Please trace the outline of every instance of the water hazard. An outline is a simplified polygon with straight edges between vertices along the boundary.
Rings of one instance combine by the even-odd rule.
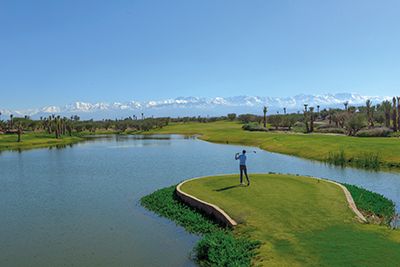
[[[277,172],[310,175],[358,185],[383,194],[396,202],[398,211],[400,206],[400,175],[396,173],[363,171],[358,169],[334,167],[321,163],[268,152],[248,147],[207,143],[196,139],[173,135],[158,135],[154,136],[110,136],[60,149],[40,149],[21,152],[1,152],[0,160],[0,266],[194,266],[190,253],[198,237],[187,233],[180,227],[143,209],[138,203],[141,197],[159,188],[175,184],[184,179],[197,176],[237,172],[238,164],[234,159],[234,154],[244,149],[258,151],[248,155],[248,167],[250,172]]]

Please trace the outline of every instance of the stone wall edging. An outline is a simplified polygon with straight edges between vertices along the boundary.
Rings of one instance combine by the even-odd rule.
[[[176,187],[176,191],[177,195],[183,202],[192,207],[196,208],[200,210],[206,214],[216,219],[220,223],[226,226],[233,227],[237,225],[237,222],[230,217],[226,212],[216,205],[207,202],[197,198],[189,194],[182,191],[181,186],[185,183],[194,180],[209,177],[211,176],[203,176],[189,179],[182,182]],[[223,174],[221,175],[213,175],[212,177],[230,175],[228,174]]]

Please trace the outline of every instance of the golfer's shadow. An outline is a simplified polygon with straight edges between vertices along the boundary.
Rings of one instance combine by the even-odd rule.
[[[238,185],[234,185],[226,187],[220,188],[213,191],[219,192],[228,190],[238,187],[242,186],[239,184]]]

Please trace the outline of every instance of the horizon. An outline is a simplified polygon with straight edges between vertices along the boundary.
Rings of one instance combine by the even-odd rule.
[[[192,95],[204,97],[222,96],[251,95],[282,97],[303,94],[321,94],[343,92],[354,92],[364,95],[394,95],[400,86],[398,77],[400,57],[398,50],[400,43],[400,19],[396,12],[400,7],[400,3],[396,1],[375,2],[371,1],[294,2],[288,1],[222,2],[204,1],[200,3],[181,1],[122,2],[111,4],[96,1],[83,3],[78,1],[58,2],[46,1],[34,3],[27,1],[0,2],[0,30],[4,39],[0,44],[0,57],[2,61],[0,68],[0,106],[10,109],[23,109],[48,105],[62,105],[76,101],[93,102],[116,102],[126,98],[142,101]]]
[[[113,102],[92,102],[78,101],[61,105],[49,105],[24,109],[15,109],[15,110],[0,108],[1,115],[6,116],[13,115],[19,117],[28,116],[34,118],[45,117],[52,114],[65,116],[78,115],[84,119],[108,119],[129,117],[135,114],[137,115],[143,112],[148,116],[163,117],[182,117],[205,116],[223,116],[229,113],[236,113],[240,114],[251,113],[255,114],[259,113],[264,106],[267,106],[269,114],[282,111],[284,109],[291,113],[300,112],[305,104],[323,109],[336,108],[341,108],[345,102],[357,107],[365,104],[366,100],[370,100],[373,105],[378,104],[385,100],[391,100],[392,96],[367,96],[354,93],[338,93],[334,94],[320,94],[316,95],[306,94],[299,94],[294,96],[280,97],[258,96],[248,96],[244,95],[240,96],[222,97],[208,97],[191,96],[174,98],[158,99],[149,99],[145,101],[128,100]]]

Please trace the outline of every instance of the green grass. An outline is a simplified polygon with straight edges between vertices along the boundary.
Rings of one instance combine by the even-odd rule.
[[[182,190],[203,200],[218,205],[240,224],[234,230],[235,236],[247,235],[254,240],[260,240],[262,244],[253,263],[265,266],[400,266],[400,231],[390,229],[384,226],[369,224],[362,224],[357,221],[354,214],[349,208],[343,192],[338,186],[328,182],[310,178],[298,176],[271,174],[258,174],[249,176],[252,182],[251,187],[243,186],[238,186],[238,177],[230,175],[204,178],[190,181],[182,186]]]
[[[21,136],[22,141],[17,143],[17,135],[5,135],[7,134],[0,135],[0,150],[20,150],[38,148],[54,146],[59,146],[71,144],[84,140],[82,137],[76,136],[64,136],[60,139],[56,139],[53,135],[42,133],[26,133]]]
[[[337,153],[344,151],[346,158],[346,164],[364,168],[365,164],[375,164],[377,159],[380,167],[386,168],[388,167],[400,170],[400,140],[397,138],[384,138],[380,137],[362,138],[339,135],[319,134],[309,134],[278,132],[255,132],[241,130],[242,124],[235,122],[220,121],[211,123],[185,123],[171,124],[161,129],[152,131],[149,133],[180,134],[191,135],[196,134],[200,134],[202,140],[219,143],[239,144],[252,146],[256,146],[269,151],[292,155],[309,159],[322,161],[326,161],[330,153]],[[365,155],[379,155],[379,158],[368,158],[364,161]]]
[[[382,219],[381,222],[385,224],[389,225],[395,214],[395,206],[394,202],[388,199],[382,195],[356,186],[347,184],[342,184],[347,188],[351,194],[357,206],[362,212],[368,216],[372,216],[373,215],[377,216]]]
[[[211,220],[195,210],[185,205],[178,200],[175,194],[175,186],[170,187],[158,190],[146,196],[141,199],[141,204],[148,209],[153,211],[159,215],[168,218],[173,221],[182,226],[189,232],[204,235],[195,248],[197,262],[202,266],[249,266],[252,258],[255,254],[253,250],[259,246],[259,242],[253,241],[245,237],[234,237],[229,229],[225,229],[220,227]]]

